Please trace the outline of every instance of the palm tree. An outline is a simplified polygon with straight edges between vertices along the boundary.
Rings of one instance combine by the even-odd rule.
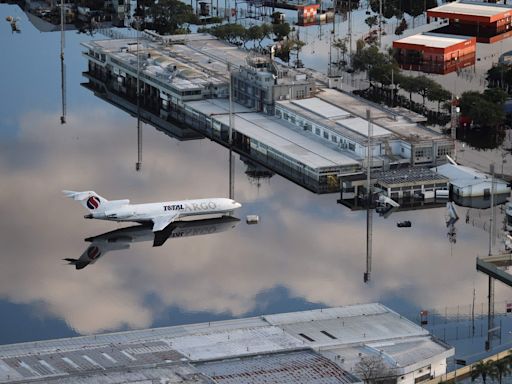
[[[509,356],[506,357],[501,359],[494,362],[493,368],[494,368],[490,373],[490,374],[493,379],[498,379],[498,383],[501,384],[502,382],[502,378],[509,375],[512,371],[510,365],[511,361]]]
[[[484,384],[486,384],[486,380],[488,375],[490,375],[494,368],[494,362],[490,360],[486,361],[481,360],[472,367],[471,374],[471,380],[473,381],[479,377],[480,376],[481,376]]]

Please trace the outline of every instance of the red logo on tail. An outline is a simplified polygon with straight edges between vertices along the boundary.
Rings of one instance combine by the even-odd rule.
[[[87,207],[92,210],[99,208],[100,202],[99,198],[95,196],[91,196],[87,201]]]

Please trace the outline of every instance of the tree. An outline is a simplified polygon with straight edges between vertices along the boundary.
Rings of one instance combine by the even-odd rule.
[[[346,37],[344,38],[335,38],[332,44],[332,47],[336,49],[342,56],[342,61],[345,62],[345,54],[346,54],[348,50],[347,45],[347,39]]]
[[[431,101],[436,101],[438,104],[438,114],[440,111],[440,104],[447,101],[451,99],[451,92],[450,92],[445,89],[440,85],[436,83],[436,84],[431,87],[428,91],[427,94],[427,98]]]
[[[417,92],[423,99],[423,109],[425,109],[425,101],[427,96],[431,91],[431,89],[434,89],[439,86],[436,82],[429,78],[423,75],[416,77],[415,80],[417,83]]]
[[[503,107],[503,103],[496,103],[495,100],[489,100],[489,91],[487,95],[474,91],[463,92],[461,96],[460,103],[461,113],[471,119],[474,125],[481,127],[496,127],[503,123],[505,117]]]
[[[281,24],[273,24],[272,27],[272,31],[273,33],[279,41],[282,40],[289,35],[291,29],[289,24],[287,23],[283,23]]]
[[[512,371],[510,365],[511,363],[510,356],[505,357],[505,358],[495,361],[493,365],[493,369],[490,373],[491,378],[496,379],[498,379],[498,383],[501,384],[502,382],[503,377],[508,376]]]
[[[378,17],[375,15],[371,16],[370,16],[365,19],[365,23],[369,26],[370,31],[374,25],[375,27],[378,23]]]
[[[507,99],[507,93],[503,90],[499,88],[489,88],[485,90],[484,89],[483,95],[486,99],[494,103],[498,104],[503,105]]]
[[[484,384],[486,384],[486,381],[488,374],[489,376],[493,369],[493,361],[490,360],[485,362],[484,361],[480,361],[474,365],[472,366],[471,375],[471,380],[473,381],[477,379],[477,378],[481,376]]]
[[[147,8],[147,13],[152,23],[150,23],[151,27],[157,31],[158,33],[163,35],[168,34],[174,34],[178,30],[186,23],[197,23],[198,21],[197,17],[194,13],[192,7],[178,0],[160,0],[151,2]]]
[[[414,77],[408,76],[400,76],[399,80],[398,80],[400,85],[403,90],[409,93],[409,100],[411,106],[412,104],[412,94],[418,92],[419,88],[419,84],[416,81]]]
[[[375,383],[377,379],[388,378],[392,375],[391,371],[386,365],[383,360],[380,356],[362,356],[359,360],[354,367],[354,373],[362,379],[366,384],[370,384]]]
[[[408,28],[408,24],[405,18],[402,18],[399,25],[395,28],[395,34],[398,35],[402,35],[404,31]]]

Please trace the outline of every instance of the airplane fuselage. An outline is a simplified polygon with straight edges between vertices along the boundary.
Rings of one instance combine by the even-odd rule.
[[[86,218],[91,218],[116,221],[124,221],[147,222],[158,216],[172,214],[177,214],[176,218],[180,218],[190,216],[203,215],[222,214],[230,212],[240,207],[240,204],[230,199],[224,198],[213,198],[209,199],[199,199],[140,204],[121,204],[112,209],[108,209],[103,212],[94,212],[86,216]]]

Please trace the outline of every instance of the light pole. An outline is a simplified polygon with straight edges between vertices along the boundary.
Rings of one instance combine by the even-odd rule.
[[[136,168],[136,171],[140,171],[142,166],[142,129],[140,115],[140,56],[139,47],[140,41],[139,43],[140,37],[140,20],[138,16],[135,21],[135,24],[137,28],[137,39],[136,37],[137,45],[137,76],[136,83],[137,91],[136,89],[137,107],[137,140],[138,156],[135,168]]]

